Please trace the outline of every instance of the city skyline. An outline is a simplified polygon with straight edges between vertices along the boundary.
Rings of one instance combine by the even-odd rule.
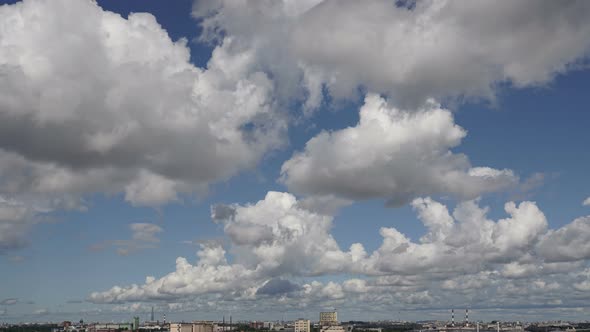
[[[109,321],[167,315],[169,321],[188,319],[280,320],[317,319],[318,312],[336,310],[340,320],[447,320],[453,308],[459,321],[466,308],[472,321],[580,320],[590,316],[590,114],[589,104],[590,2],[586,1],[454,1],[218,0],[96,0],[3,0],[0,9],[0,322],[84,320]]]

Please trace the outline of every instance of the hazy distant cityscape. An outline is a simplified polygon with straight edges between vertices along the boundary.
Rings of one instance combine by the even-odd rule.
[[[0,0],[0,332],[590,332],[590,0]]]
[[[551,321],[535,322],[513,321],[470,321],[468,308],[464,311],[465,316],[461,319],[455,318],[455,310],[451,308],[449,320],[406,321],[392,320],[368,321],[339,321],[337,311],[320,312],[317,320],[304,318],[288,321],[233,320],[232,316],[216,321],[205,321],[201,320],[168,322],[165,313],[160,319],[156,319],[153,310],[149,320],[141,321],[137,315],[128,321],[116,322],[86,322],[82,320],[75,322],[70,321],[37,323],[0,323],[0,332],[159,332],[226,332],[230,331],[241,332],[271,331],[282,332],[425,332],[429,331],[452,332],[508,332],[512,331],[545,332],[577,332],[590,331],[590,321]]]

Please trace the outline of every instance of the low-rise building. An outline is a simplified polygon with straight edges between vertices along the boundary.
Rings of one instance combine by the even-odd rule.
[[[294,326],[294,332],[309,332],[311,331],[310,326],[310,320],[298,319],[300,320],[295,321]]]
[[[213,322],[205,321],[199,321],[197,322],[193,322],[192,325],[192,332],[215,332],[216,328],[216,326]]]
[[[322,326],[338,325],[337,313],[336,311],[333,311],[329,312],[320,312],[319,321],[319,325]]]
[[[133,330],[133,328],[132,324],[128,323],[117,324],[115,323],[108,323],[106,324],[94,324],[89,326],[88,329],[89,332],[112,332],[129,331]]]
[[[169,331],[172,332],[192,332],[192,327],[193,329],[192,323],[170,323],[169,326]]]

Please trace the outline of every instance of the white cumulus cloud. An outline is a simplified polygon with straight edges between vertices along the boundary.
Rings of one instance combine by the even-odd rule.
[[[342,251],[336,241],[330,233],[333,217],[313,212],[303,208],[293,195],[287,193],[269,192],[264,199],[252,205],[232,205],[233,213],[224,214],[229,218],[217,221],[224,223],[224,229],[234,245],[232,252],[238,260],[248,266],[263,270],[269,273],[320,274],[332,271],[340,271],[358,255],[365,250],[352,246],[349,252]],[[215,211],[220,208],[216,206]]]
[[[72,193],[125,192],[125,198],[135,205],[157,206],[178,199],[178,192],[203,192],[209,183],[225,179],[241,170],[254,167],[264,153],[281,145],[285,122],[275,111],[273,84],[266,74],[253,70],[247,61],[248,55],[227,54],[232,47],[229,39],[216,49],[206,69],[197,68],[189,62],[190,55],[185,40],[172,41],[153,16],[145,13],[130,14],[127,19],[102,9],[92,1],[66,1],[29,0],[0,8],[0,153],[3,166],[0,175],[0,192]]]
[[[457,146],[466,135],[466,131],[454,123],[452,113],[433,102],[426,107],[414,112],[404,111],[388,105],[385,99],[370,93],[360,111],[360,119],[357,125],[332,132],[322,132],[307,142],[304,151],[296,153],[282,165],[281,180],[293,191],[304,194],[317,195],[334,195],[349,199],[361,199],[384,197],[394,204],[403,204],[418,196],[450,193],[462,199],[472,199],[483,193],[508,188],[518,183],[518,177],[509,169],[500,170],[487,167],[473,167],[466,155],[450,152],[452,148]]]
[[[549,231],[538,245],[538,251],[542,253],[546,260],[554,262],[578,260],[585,260],[590,258],[590,216],[584,216],[576,219],[572,222],[558,229]]]
[[[498,294],[493,305],[521,305],[534,301],[573,304],[580,304],[581,298],[569,296],[583,289],[587,278],[581,256],[566,257],[557,262],[541,248],[546,241],[558,242],[552,239],[562,233],[561,229],[549,230],[546,218],[534,202],[507,202],[504,207],[507,216],[496,220],[488,218],[488,208],[479,206],[478,200],[459,203],[451,212],[448,207],[430,198],[417,198],[411,204],[427,231],[416,241],[392,227],[383,227],[380,232],[383,239],[379,247],[369,254],[361,243],[352,244],[348,251],[343,251],[331,232],[333,217],[305,209],[292,194],[269,191],[264,199],[252,204],[217,205],[212,208],[212,219],[222,225],[229,240],[228,251],[219,243],[203,243],[194,264],[181,257],[177,259],[176,270],[160,278],[148,276],[144,284],[115,287],[90,294],[90,302],[111,303],[160,301],[188,303],[201,308],[203,301],[213,300],[218,305],[236,306],[264,296],[269,308],[274,304],[285,307],[360,306],[378,303],[389,306],[393,303],[400,303],[410,308],[429,306],[444,298],[451,302],[462,303],[466,297],[475,299],[493,292]],[[356,276],[339,281],[315,280],[333,275]],[[563,228],[575,228],[580,222],[576,220]]]
[[[0,6],[0,196],[19,201],[27,212],[27,222],[6,221],[4,216],[18,212],[4,203],[0,215],[0,251],[17,248],[26,242],[26,234],[38,212],[37,202],[66,201],[70,204],[45,204],[46,210],[81,208],[84,195],[95,193],[123,193],[126,200],[135,206],[158,206],[182,199],[181,194],[204,194],[209,183],[226,179],[242,170],[254,168],[265,153],[283,145],[286,123],[277,106],[273,82],[267,75],[252,66],[248,52],[235,52],[231,37],[218,45],[206,69],[192,65],[186,39],[173,41],[150,13],[135,13],[126,18],[104,10],[91,0],[26,0],[15,4]]]
[[[357,96],[359,86],[391,97],[398,105],[415,107],[429,98],[466,97],[494,97],[494,87],[499,83],[507,82],[517,87],[542,85],[552,80],[555,75],[565,72],[587,55],[590,49],[590,24],[587,19],[590,7],[586,1],[573,1],[563,4],[552,1],[514,1],[499,3],[491,1],[471,1],[467,4],[461,1],[410,1],[405,5],[386,0],[355,1],[317,0],[296,2],[287,0],[268,2],[250,1],[195,1],[194,15],[202,19],[209,38],[229,35],[239,39],[242,48],[250,50],[258,66],[272,73],[278,83],[280,94],[300,96],[309,108],[317,107],[322,101],[322,90],[324,86],[332,97],[345,99]]]

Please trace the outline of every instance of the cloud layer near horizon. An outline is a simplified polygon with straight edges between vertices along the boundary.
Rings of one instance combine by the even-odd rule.
[[[557,304],[575,306],[588,299],[589,272],[586,261],[590,256],[590,247],[583,245],[590,237],[590,216],[580,218],[558,229],[549,229],[545,216],[533,202],[507,202],[505,206],[506,217],[495,221],[487,218],[488,208],[479,206],[477,200],[465,201],[458,204],[452,212],[444,205],[428,197],[415,199],[411,204],[427,231],[416,242],[392,227],[381,227],[382,244],[370,254],[361,243],[353,243],[348,250],[342,250],[332,235],[333,218],[306,210],[290,193],[269,192],[264,199],[254,204],[216,206],[212,208],[212,220],[221,223],[230,242],[229,251],[233,258],[230,264],[227,250],[218,243],[203,244],[197,254],[197,262],[192,264],[185,258],[179,257],[176,262],[176,270],[159,279],[148,276],[144,285],[116,286],[107,291],[91,293],[89,300],[96,303],[117,303],[155,301],[181,302],[185,299],[226,298],[236,301],[250,301],[272,295],[270,301],[280,300],[283,305],[294,306],[303,304],[313,306],[333,301],[343,308],[373,301],[391,301],[411,307],[434,306],[443,298],[458,305],[487,294],[494,294],[493,305]],[[340,282],[314,280],[318,277],[336,273],[350,277]],[[267,291],[269,283],[278,285],[270,295]],[[280,277],[304,281],[294,284]],[[576,241],[570,241],[574,232]]]

